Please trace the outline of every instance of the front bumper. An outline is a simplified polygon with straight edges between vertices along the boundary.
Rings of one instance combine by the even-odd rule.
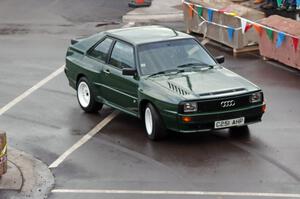
[[[252,124],[253,123],[260,122],[263,114],[264,113],[263,108],[263,104],[259,105],[258,105],[245,108],[221,112],[203,113],[183,114],[179,114],[177,113],[174,119],[177,121],[175,126],[173,122],[166,126],[168,128],[175,131],[184,133],[199,132],[213,130],[215,121],[231,119],[243,117],[245,117],[245,121],[244,125]],[[191,117],[191,121],[187,123],[182,121],[182,117],[183,117],[186,116]],[[169,120],[170,122],[170,118],[168,118]]]

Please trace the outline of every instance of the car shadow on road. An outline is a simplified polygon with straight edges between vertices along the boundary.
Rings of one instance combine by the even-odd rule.
[[[101,134],[97,135],[97,139],[103,139],[105,140],[152,158],[167,165],[173,166],[204,167],[211,166],[215,164],[218,164],[223,161],[229,161],[229,159],[233,159],[237,161],[241,161],[245,159],[245,152],[231,143],[232,141],[241,142],[247,142],[251,139],[250,130],[240,135],[237,130],[233,131],[226,130],[213,131],[198,133],[193,133],[185,134],[173,132],[165,139],[160,141],[152,141],[148,139],[144,129],[143,122],[135,118],[122,113],[118,117],[102,130]]]

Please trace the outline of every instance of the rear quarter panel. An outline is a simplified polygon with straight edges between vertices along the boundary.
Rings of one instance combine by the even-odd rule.
[[[79,40],[79,42],[75,44],[70,46],[67,51],[66,58],[66,75],[69,81],[70,86],[76,90],[77,82],[81,76],[85,76],[89,81],[89,82],[94,90],[95,84],[94,83],[99,81],[100,76],[99,75],[101,70],[103,66],[100,62],[95,60],[96,59],[91,58],[86,55],[87,51],[91,48],[100,40],[104,37],[104,33],[100,33],[87,38]],[[95,90],[97,93],[98,96],[98,91],[96,88]]]
[[[101,82],[100,78],[100,73],[102,70],[103,64],[93,59],[83,55],[80,58],[76,57],[67,57],[67,62],[66,66],[69,75],[67,75],[71,86],[75,89],[76,89],[78,81],[80,77],[85,76],[88,80],[90,84],[91,89],[95,92],[96,96],[100,96],[99,90],[101,89],[97,88],[97,83]]]

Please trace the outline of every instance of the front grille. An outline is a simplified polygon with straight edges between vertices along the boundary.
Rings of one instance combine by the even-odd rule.
[[[240,96],[221,98],[205,100],[198,102],[198,108],[199,112],[208,112],[223,111],[232,110],[245,107],[252,105],[249,100],[250,95],[242,95],[244,96]],[[221,106],[221,102],[227,101],[231,101],[234,100],[235,104],[234,106],[230,106],[224,107]]]
[[[190,123],[183,123],[182,121],[182,125],[180,125],[181,130],[191,131],[195,131],[207,129],[214,129],[214,127],[215,121],[231,119],[243,117],[245,117],[245,124],[257,122],[261,121],[261,120],[263,113],[261,109],[261,107],[256,107],[252,108],[240,111],[240,110],[222,113],[218,113],[205,115],[201,115],[192,117],[192,122]]]

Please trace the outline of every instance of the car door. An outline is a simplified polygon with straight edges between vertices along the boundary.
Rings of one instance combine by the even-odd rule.
[[[134,47],[127,43],[122,41],[116,40],[116,41],[111,51],[111,54],[107,65],[103,69],[103,95],[107,102],[113,106],[123,109],[123,110],[135,115],[138,113],[138,108],[137,95],[138,83],[137,76],[126,76],[122,75],[122,68],[134,68],[136,67],[134,55]]]
[[[100,41],[91,49],[87,52],[87,56],[85,58],[84,63],[90,67],[88,68],[93,69],[90,71],[92,71],[88,78],[92,82],[94,87],[95,87],[96,93],[98,100],[102,101],[103,97],[101,90],[103,89],[102,87],[103,83],[102,76],[102,72],[108,60],[110,50],[114,41],[113,39],[106,37]]]

